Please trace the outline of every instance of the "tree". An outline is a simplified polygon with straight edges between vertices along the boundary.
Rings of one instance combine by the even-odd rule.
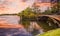
[[[44,11],[46,12],[41,13],[46,15],[48,14],[49,15],[53,14],[52,13],[50,9],[46,10]]]
[[[18,13],[18,17],[19,15],[22,19],[21,20],[23,25],[27,25],[25,26],[29,25],[29,24],[31,20],[35,20],[35,17],[38,15],[34,13],[31,8],[28,7],[28,8],[24,10],[20,13]]]
[[[52,3],[51,2],[52,6],[51,9],[49,9],[42,13],[43,14],[53,14],[51,15],[55,14],[59,15],[60,13],[60,1]]]
[[[51,11],[53,14],[60,14],[60,1],[59,0],[57,0],[57,2],[55,2],[55,5],[53,5],[53,6],[51,10],[53,10]],[[53,4],[54,4],[54,3]]]
[[[40,6],[36,6],[36,3],[34,3],[32,7],[33,12],[37,14],[41,14]]]

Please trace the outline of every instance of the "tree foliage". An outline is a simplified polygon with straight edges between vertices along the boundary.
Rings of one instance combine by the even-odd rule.
[[[23,11],[17,15],[24,17],[29,18],[31,18],[36,16],[36,15],[32,10],[32,9],[28,7],[28,8]]]
[[[31,20],[35,20],[35,18],[37,15],[37,14],[33,12],[31,8],[28,7],[28,8],[19,13],[18,12],[18,17],[19,15],[22,19],[20,20],[22,20],[22,24],[26,26],[29,25],[29,24]]]
[[[56,5],[52,6],[51,9],[49,9],[42,13],[43,14],[60,14],[60,2],[56,3]]]

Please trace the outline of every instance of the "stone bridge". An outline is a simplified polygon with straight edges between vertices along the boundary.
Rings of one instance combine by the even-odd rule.
[[[44,17],[47,17],[51,19],[52,19],[52,23],[53,21],[56,25],[57,23],[60,28],[60,15],[40,15],[37,17],[43,17],[42,19],[38,18],[40,19],[37,20],[41,20],[43,19],[43,21],[48,19],[47,18],[45,19]],[[49,23],[50,23],[50,22],[49,21]]]
[[[52,19],[56,19],[56,20],[60,21],[60,15],[40,15],[37,17],[44,17],[42,16],[48,17]]]

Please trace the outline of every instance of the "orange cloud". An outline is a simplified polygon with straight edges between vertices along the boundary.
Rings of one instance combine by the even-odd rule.
[[[0,14],[9,14],[18,13],[23,10],[30,5],[32,5],[32,1],[31,3],[32,0],[27,1],[29,2],[24,2],[27,0],[3,0],[5,1],[1,1],[0,4]]]

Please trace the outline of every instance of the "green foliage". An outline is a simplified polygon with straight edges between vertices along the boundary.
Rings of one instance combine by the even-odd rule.
[[[49,9],[42,13],[43,14],[59,14],[60,10],[60,2],[58,3],[52,7],[50,8],[52,9]]]
[[[22,24],[26,26],[28,25],[29,27],[30,21],[34,20],[35,22],[38,14],[35,13],[32,11],[31,8],[28,8],[23,11],[20,13],[18,15],[22,18],[21,20],[22,20]],[[43,21],[43,22],[37,21],[39,25],[41,26],[42,28],[45,29],[45,31],[51,30],[51,29],[55,29],[56,28],[56,25],[54,25],[54,23],[52,23],[52,26],[49,26],[48,23],[47,23]],[[49,11],[49,12],[51,12],[49,9],[47,12]],[[51,21],[46,19],[47,21]],[[44,19],[42,18],[42,19]],[[49,13],[50,14],[50,13]],[[54,26],[55,26],[55,27]]]
[[[60,2],[59,0],[57,7],[58,5],[58,9],[60,13]]]
[[[28,8],[23,11],[17,15],[20,16],[22,19],[22,23],[24,26],[28,26],[26,25],[30,26],[29,25],[30,20],[35,20],[35,18],[37,15],[37,14],[33,12],[31,8],[28,7]]]
[[[53,14],[58,13],[57,10],[58,12],[58,8],[55,7],[51,7],[51,9],[49,9],[42,13],[43,14]]]
[[[41,14],[46,14],[44,15],[48,14],[52,14],[51,10],[49,9],[47,10]]]
[[[24,17],[29,18],[35,17],[37,15],[31,10],[32,9],[28,7],[28,8],[23,11],[17,15]]]
[[[25,28],[28,28],[29,24],[30,26],[30,21],[24,20],[26,21],[22,20],[22,23]]]
[[[40,34],[37,36],[60,36],[60,29],[56,29],[56,30],[49,31],[45,33],[40,35]]]
[[[31,24],[30,23],[31,20],[35,20],[36,22],[37,17],[39,14],[34,13],[31,8],[28,7],[28,8],[23,11],[22,12],[18,14],[22,19],[21,20],[23,21],[21,21],[24,26],[27,27]],[[48,23],[44,22],[37,21],[40,26],[46,31],[53,29],[57,28],[56,27],[56,26],[53,22],[51,27],[50,25],[49,27]],[[44,11],[46,12],[47,15],[47,13],[50,14],[51,12],[48,8],[48,11]],[[48,21],[51,21],[49,20],[45,19]],[[42,17],[42,19],[43,19],[43,18]]]

